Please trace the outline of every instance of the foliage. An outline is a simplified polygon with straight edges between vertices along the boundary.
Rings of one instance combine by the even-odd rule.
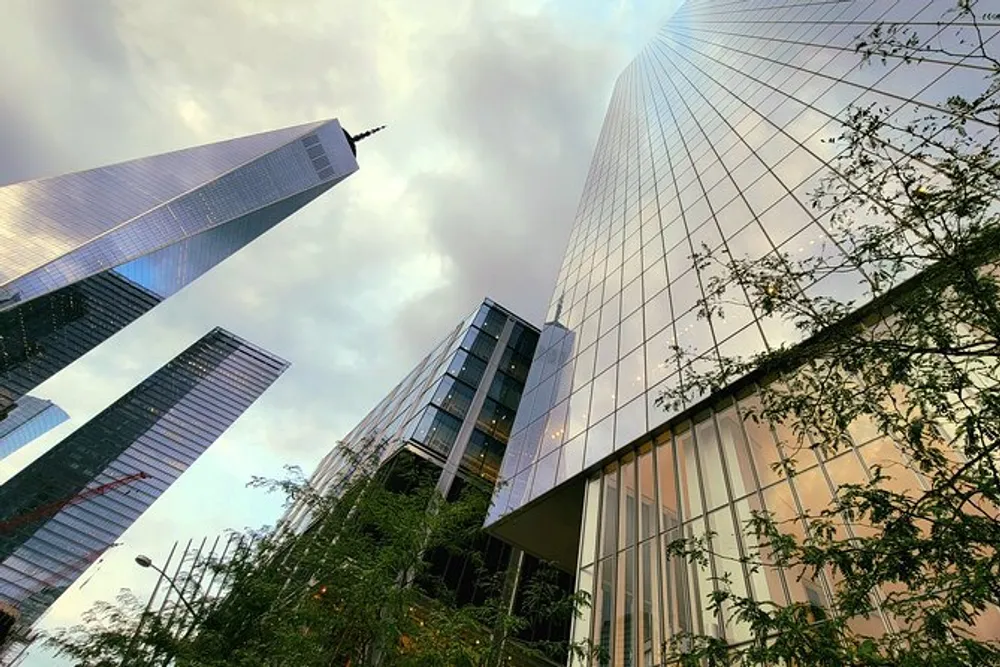
[[[745,357],[724,358],[709,370],[690,365],[688,351],[673,350],[687,368],[680,386],[662,395],[662,403],[678,409],[743,377],[756,380],[761,401],[745,418],[778,425],[792,435],[781,445],[789,461],[775,469],[791,474],[814,453],[825,460],[843,451],[861,430],[896,443],[898,465],[873,468],[871,478],[842,486],[830,506],[807,508],[797,520],[808,526],[803,538],[769,513],[756,514],[746,527],[749,543],[760,545],[745,558],[751,570],[774,565],[831,581],[832,599],[825,610],[806,604],[785,606],[737,595],[722,581],[709,606],[750,630],[752,641],[733,647],[714,637],[676,636],[669,651],[681,665],[983,665],[1000,663],[996,608],[1000,601],[1000,470],[997,465],[1000,440],[1000,273],[994,263],[1000,244],[1000,153],[1000,60],[991,54],[973,2],[962,2],[938,23],[947,36],[930,39],[906,26],[878,25],[858,38],[857,50],[866,65],[962,60],[967,72],[982,74],[980,90],[898,113],[877,104],[850,108],[838,136],[827,140],[837,154],[813,196],[813,212],[823,217],[830,241],[804,260],[788,252],[751,259],[705,249],[694,257],[707,284],[699,316],[723,320],[733,306],[732,291],[741,289],[757,315],[791,322],[801,343]],[[711,537],[671,543],[671,554],[697,562],[711,554]],[[881,610],[891,630],[875,632],[860,621]],[[903,473],[920,475],[921,488],[896,482]]]
[[[256,479],[254,485],[284,493],[290,502],[310,507],[316,520],[301,534],[286,529],[250,533],[226,559],[210,564],[226,583],[222,594],[205,591],[187,596],[200,617],[154,613],[143,616],[136,601],[125,593],[116,605],[102,603],[90,612],[83,625],[56,633],[48,641],[59,651],[86,667],[109,665],[246,666],[377,665],[407,667],[438,665],[474,666],[504,664],[510,652],[539,655],[551,646],[513,646],[508,640],[530,623],[532,614],[572,614],[585,600],[553,590],[543,578],[529,584],[525,594],[531,601],[523,615],[512,613],[503,594],[504,572],[489,573],[478,560],[474,547],[488,500],[485,490],[472,487],[453,502],[444,502],[435,489],[435,477],[417,466],[398,466],[373,472],[373,466],[359,466],[359,473],[343,481],[336,496],[320,494],[295,472],[283,480]],[[442,549],[468,558],[471,566],[480,566],[484,602],[473,604],[428,597],[416,581],[432,581],[435,575],[424,554]]]

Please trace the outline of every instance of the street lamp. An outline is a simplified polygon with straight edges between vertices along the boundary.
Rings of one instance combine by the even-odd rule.
[[[148,556],[139,554],[135,557],[135,561],[140,567],[153,569],[163,577],[177,593],[179,598],[191,614],[194,620],[197,621],[199,616],[193,607],[186,598],[181,590],[170,576],[153,562]]]

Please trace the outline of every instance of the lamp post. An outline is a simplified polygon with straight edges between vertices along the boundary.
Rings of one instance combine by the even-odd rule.
[[[191,614],[193,619],[197,621],[199,616],[193,607],[186,598],[181,590],[170,576],[153,562],[152,559],[144,555],[139,555],[135,557],[135,561],[140,567],[153,569],[163,577],[177,593],[179,598]]]

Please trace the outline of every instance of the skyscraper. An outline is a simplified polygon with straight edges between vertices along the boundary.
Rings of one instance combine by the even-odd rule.
[[[457,325],[321,462],[309,481],[319,492],[336,496],[363,475],[371,475],[390,486],[416,468],[437,480],[437,490],[451,501],[470,483],[486,483],[490,489],[496,480],[526,380],[534,373],[531,360],[539,340],[538,329],[487,298],[472,314]],[[425,555],[432,575],[449,587],[458,605],[480,600],[485,591],[477,587],[484,570],[492,574],[505,572],[512,583],[506,604],[521,604],[518,587],[545,567],[538,559],[492,537],[480,534],[469,548],[477,551],[482,561],[477,567],[466,554],[438,548]],[[558,620],[535,619],[518,634],[521,639],[557,641],[568,637],[569,626]],[[282,524],[299,533],[318,523],[306,503],[292,506]],[[513,665],[550,665],[548,658],[519,656]],[[557,579],[567,595],[571,589],[571,578],[562,574]],[[552,535],[563,536],[558,525],[549,527]],[[535,364],[556,365],[559,359],[548,359]]]
[[[575,625],[574,638],[590,638],[608,650],[612,665],[659,665],[661,642],[683,630],[741,641],[740,629],[706,611],[707,596],[726,574],[737,594],[751,591],[756,598],[824,604],[831,589],[826,579],[744,571],[738,562],[747,549],[739,528],[755,509],[768,509],[782,518],[797,516],[797,507],[823,507],[839,483],[866,478],[866,469],[893,455],[891,445],[855,428],[853,448],[834,464],[810,459],[792,481],[773,472],[782,427],[743,422],[743,409],[755,400],[753,391],[728,388],[704,400],[698,411],[666,412],[653,404],[657,394],[678,381],[680,369],[668,360],[673,344],[702,356],[694,363],[712,363],[718,354],[750,353],[796,339],[788,325],[755,312],[738,284],[732,286],[725,319],[701,319],[695,310],[711,268],[696,267],[690,256],[704,247],[753,258],[785,252],[800,258],[819,251],[836,253],[825,228],[829,213],[812,207],[810,193],[831,166],[834,147],[821,141],[839,133],[839,118],[850,104],[877,104],[902,117],[911,108],[933,109],[980,74],[956,56],[908,64],[894,55],[864,66],[854,47],[860,35],[880,22],[908,24],[923,39],[952,43],[956,25],[941,21],[952,2],[853,1],[792,4],[777,0],[749,2],[687,1],[619,77],[613,92],[550,307],[553,324],[543,328],[534,363],[553,354],[563,362],[531,375],[519,408],[487,526],[528,552],[554,559],[576,573],[578,587],[593,595],[594,606]],[[700,535],[714,531],[713,558],[702,568],[664,557],[663,544],[682,536]],[[841,274],[813,287],[824,293],[850,297],[857,281]],[[559,541],[539,526],[573,525],[572,537]],[[900,483],[917,487],[903,471]]]
[[[69,587],[84,570],[118,539],[173,482],[287,369],[288,363],[218,327],[207,334],[0,487],[0,600],[19,611],[21,624],[30,625]]]
[[[0,460],[68,419],[68,415],[60,408],[50,401],[30,396],[23,396],[0,423]]]
[[[352,138],[335,119],[282,129],[79,172],[0,187],[0,387],[21,396],[357,170],[356,141],[369,133]]]
[[[405,451],[440,468],[439,489],[447,496],[456,477],[469,476],[486,480],[491,484],[495,481],[538,338],[537,329],[488,299],[460,323],[323,459],[312,477],[311,483],[322,492],[336,493],[338,485],[353,479],[361,462],[374,458],[373,465],[384,464]],[[289,525],[301,528],[308,519],[302,508],[292,508],[287,518]]]

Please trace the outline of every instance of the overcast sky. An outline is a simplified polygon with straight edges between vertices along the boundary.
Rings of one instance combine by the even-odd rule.
[[[0,34],[5,54],[0,67],[0,184],[51,175],[334,116],[353,133],[386,122],[389,129],[359,146],[360,171],[33,393],[59,403],[73,418],[51,435],[0,462],[0,480],[6,479],[217,324],[292,361],[291,370],[158,501],[88,575],[56,604],[42,625],[48,628],[74,624],[95,599],[111,599],[122,585],[147,595],[155,575],[130,564],[137,552],[163,559],[174,541],[215,535],[226,529],[271,523],[280,511],[278,500],[244,488],[251,475],[279,476],[285,463],[309,469],[459,320],[487,295],[537,324],[544,313],[615,77],[677,3],[672,0],[366,0],[170,0],[6,0]],[[67,664],[35,650],[25,666]]]

